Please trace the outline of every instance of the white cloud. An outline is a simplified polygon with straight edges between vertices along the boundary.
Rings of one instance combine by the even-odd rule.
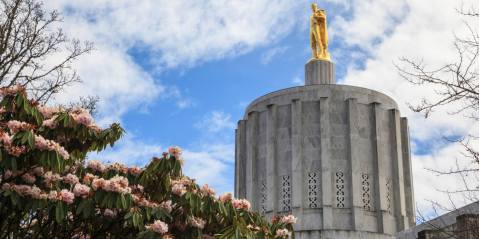
[[[301,6],[304,1],[262,0],[233,1],[227,0],[214,1],[208,0],[194,1],[180,0],[174,1],[162,0],[158,1],[148,0],[138,1],[116,0],[102,0],[93,2],[80,0],[58,0],[47,3],[51,6],[63,9],[69,9],[69,15],[82,18],[89,17],[91,27],[101,33],[101,37],[107,38],[114,44],[128,47],[139,43],[151,50],[160,66],[171,67],[182,65],[193,65],[198,61],[202,61],[232,56],[247,51],[253,47],[274,41],[289,32],[295,22],[294,14],[297,6]]]
[[[176,102],[176,106],[180,109],[184,109],[192,107],[196,104],[194,100],[190,98],[184,96],[184,95],[177,86],[170,86],[166,88],[165,92],[166,93],[161,96],[163,97],[161,98],[174,100]]]
[[[130,133],[128,133],[117,142],[113,148],[109,148],[99,153],[93,153],[89,155],[89,158],[94,159],[98,159],[102,161],[107,163],[116,162],[123,163],[132,166],[134,165],[139,166],[143,166],[147,164],[153,157],[161,157],[162,153],[166,149],[164,146],[157,144],[145,142],[139,138]]]
[[[81,96],[92,95],[100,97],[99,106],[99,114],[100,124],[107,124],[115,121],[119,121],[121,116],[130,109],[151,102],[164,92],[164,86],[155,82],[153,78],[132,61],[130,57],[121,51],[108,49],[107,47],[103,47],[101,51],[95,51],[89,55],[80,58],[75,67],[81,76],[83,83],[77,84],[67,88],[56,97],[57,102],[64,103],[77,99]]]
[[[212,133],[218,133],[225,130],[230,130],[230,131],[235,129],[235,124],[232,120],[230,114],[225,113],[221,111],[213,111],[202,117],[204,118],[195,125],[197,129],[206,131]]]
[[[438,66],[454,59],[456,54],[452,44],[454,36],[453,30],[460,34],[464,29],[463,21],[454,8],[458,7],[455,1],[442,0],[437,2],[437,6],[441,6],[441,14],[437,14],[438,10],[434,8],[424,1],[409,1],[409,12],[406,18],[396,27],[394,32],[387,36],[383,28],[383,35],[378,37],[384,38],[384,42],[371,49],[370,53],[372,57],[364,62],[364,69],[356,68],[350,68],[344,80],[345,84],[359,85],[382,91],[397,99],[403,113],[410,118],[413,133],[414,137],[423,140],[441,135],[465,134],[474,122],[459,115],[455,116],[449,114],[455,106],[448,106],[436,111],[432,117],[426,120],[421,115],[415,114],[408,109],[406,103],[417,103],[424,97],[432,99],[436,97],[435,90],[431,87],[423,87],[413,86],[400,77],[394,63],[400,64],[399,59],[404,57],[422,58],[430,67]],[[351,28],[360,27],[353,25],[355,19],[351,19]],[[371,8],[373,13],[376,8]]]
[[[274,47],[266,51],[261,57],[261,62],[263,65],[267,65],[268,64],[275,58],[276,58],[285,53],[288,48],[289,47],[282,46],[278,46],[280,47]]]
[[[471,189],[476,190],[479,185],[478,180],[479,174],[473,172],[467,173],[464,178],[456,174],[440,174],[428,170],[434,170],[444,172],[452,170],[467,168],[478,168],[477,163],[466,160],[459,153],[464,151],[462,147],[459,143],[452,143],[428,155],[413,155],[413,166],[415,195],[418,208],[421,212],[426,213],[430,210],[431,205],[429,201],[433,201],[444,207],[449,208],[459,207],[466,204],[479,200],[479,194],[474,192],[468,193],[446,193],[449,192],[467,190],[466,185]]]
[[[197,183],[202,184],[206,183],[213,187],[218,193],[227,192],[232,190],[233,178],[231,172],[234,172],[234,144],[210,144],[192,148],[184,148],[183,155],[185,162],[183,166],[183,170],[186,175],[197,180]],[[124,138],[120,139],[118,143],[114,148],[110,148],[98,154],[91,154],[90,159],[98,159],[104,162],[119,162],[131,166],[135,165],[140,166],[144,166],[149,163],[153,157],[161,157],[162,152],[166,151],[168,148],[160,144],[153,143],[144,141],[132,134],[127,134]]]
[[[387,37],[387,33],[392,30],[403,17],[405,17],[408,11],[408,5],[406,0],[395,0],[397,1],[383,0],[366,1],[362,0],[353,0],[349,2],[350,6],[353,6],[352,17],[348,14],[347,18],[340,16],[335,16],[334,27],[331,28],[331,35],[334,37],[340,37],[346,41],[350,45],[354,45],[361,48],[370,49]],[[342,5],[347,4],[345,3],[341,3]]]
[[[295,76],[292,81],[292,84],[296,86],[301,86],[305,84],[304,81],[305,80],[298,76]]]
[[[196,179],[199,184],[203,184],[207,183],[215,189],[217,193],[232,192],[232,187],[234,179],[233,175],[234,169],[234,144],[214,144],[210,145],[203,145],[199,150],[187,149],[184,152],[185,163],[184,168],[185,174]]]
[[[330,26],[334,34],[340,37],[354,49],[358,48],[370,58],[359,57],[360,62],[352,62],[349,66],[346,76],[342,80],[345,84],[356,85],[371,88],[385,93],[396,99],[400,106],[402,114],[410,119],[411,135],[415,140],[424,142],[440,140],[442,136],[461,135],[468,133],[479,133],[478,123],[462,116],[448,114],[455,108],[453,104],[436,110],[430,118],[425,119],[420,115],[409,110],[406,103],[418,104],[423,97],[431,99],[435,97],[434,87],[425,87],[413,86],[400,77],[394,63],[399,64],[400,57],[421,58],[433,68],[454,60],[456,56],[453,46],[454,33],[459,35],[464,34],[465,28],[463,20],[456,11],[460,3],[452,0],[438,0],[433,2],[420,0],[392,1],[377,0],[373,1],[351,1],[353,14],[350,18],[340,18]],[[460,147],[456,144],[446,144],[430,149],[431,153],[426,155],[413,155],[413,160],[416,200],[419,206],[424,209],[428,205],[425,200],[432,199],[448,205],[448,197],[435,189],[451,190],[461,185],[457,178],[438,178],[424,168],[439,169],[446,169],[454,167],[457,158],[461,164],[468,163],[460,153]],[[462,197],[452,197],[458,205],[465,204]],[[474,1],[464,1],[465,5]]]
[[[164,70],[180,67],[187,68],[206,61],[235,56],[249,51],[255,47],[275,42],[290,31],[294,25],[296,11],[303,1],[263,0],[233,1],[225,0],[215,1],[205,0],[192,2],[186,0],[176,1],[160,0],[162,1],[144,0],[140,1],[110,0],[84,1],[80,0],[54,0],[44,2],[49,9],[59,9],[63,14],[64,21],[61,25],[69,36],[94,42],[96,50],[93,54],[82,57],[72,66],[77,69],[84,82],[73,86],[57,97],[57,102],[64,103],[86,95],[96,95],[100,97],[100,120],[103,124],[121,120],[121,115],[137,107],[143,108],[163,95],[172,97],[179,109],[195,106],[195,102],[186,95],[180,93],[175,95],[169,94],[170,86],[166,86],[155,78]],[[131,52],[138,52],[140,60],[132,58]],[[145,69],[145,65],[150,67]]]

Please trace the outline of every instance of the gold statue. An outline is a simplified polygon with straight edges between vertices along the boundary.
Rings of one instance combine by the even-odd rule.
[[[322,9],[318,9],[317,5],[314,2],[312,5],[312,15],[310,19],[310,37],[313,59],[319,59],[326,60],[330,61],[330,56],[328,50],[328,38],[327,29],[326,12]]]

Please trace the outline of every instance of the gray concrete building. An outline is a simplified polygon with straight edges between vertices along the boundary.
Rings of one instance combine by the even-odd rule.
[[[359,87],[335,84],[334,64],[323,60],[310,60],[305,67],[305,85],[281,90],[264,95],[253,101],[247,108],[243,119],[239,121],[236,132],[235,193],[236,197],[249,199],[254,209],[269,217],[274,215],[291,213],[298,217],[298,222],[295,226],[295,235],[301,239],[317,238],[340,239],[360,238],[377,239],[389,239],[396,238],[396,233],[415,225],[415,215],[409,141],[408,122],[406,118],[401,117],[396,102],[386,95],[376,91]]]
[[[479,202],[475,202],[440,216],[436,218],[398,233],[397,239],[479,239]]]

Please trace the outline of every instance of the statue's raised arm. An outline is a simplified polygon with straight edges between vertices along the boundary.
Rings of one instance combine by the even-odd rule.
[[[325,10],[319,9],[314,2],[312,5],[312,14],[310,18],[310,38],[313,58],[315,59],[330,60],[330,56],[328,50],[328,42],[327,23],[327,19]]]

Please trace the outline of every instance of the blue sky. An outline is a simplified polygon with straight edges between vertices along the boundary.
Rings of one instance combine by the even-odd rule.
[[[236,122],[242,118],[246,107],[252,100],[265,94],[274,91],[303,84],[304,64],[309,60],[311,55],[309,47],[309,29],[301,22],[297,22],[290,32],[283,37],[256,47],[245,53],[232,57],[202,62],[192,67],[178,67],[157,73],[155,67],[148,62],[148,58],[155,57],[141,49],[130,49],[128,53],[146,72],[150,72],[155,75],[155,79],[170,87],[175,91],[181,89],[181,97],[187,102],[185,106],[179,106],[176,97],[156,100],[152,102],[145,108],[133,109],[121,117],[122,125],[127,129],[127,134],[132,134],[135,138],[149,144],[155,144],[159,142],[164,146],[177,145],[192,151],[201,151],[205,147],[228,144],[231,158],[234,142],[234,130],[236,126]],[[234,175],[234,164],[232,158],[227,161],[222,175],[228,183],[215,185],[219,191],[232,191],[232,182]],[[344,77],[349,61],[344,55],[345,64],[337,64],[337,76],[340,81]],[[135,164],[145,164],[150,158],[139,158],[127,162]],[[341,43],[340,39],[335,42],[331,42],[331,51],[335,51]],[[325,8],[332,9],[329,13],[333,15],[337,11],[336,6],[327,4]],[[309,6],[304,4],[305,17],[308,13]],[[350,51],[360,51],[357,47],[352,46]],[[214,120],[215,116],[220,121],[224,121],[223,125]]]
[[[85,95],[97,95],[101,98],[97,120],[104,125],[119,121],[128,133],[115,148],[93,157],[108,161],[119,161],[129,164],[143,165],[171,145],[178,145],[185,149],[185,173],[197,178],[200,183],[210,183],[218,192],[233,191],[234,131],[237,121],[241,119],[248,103],[265,93],[302,84],[305,64],[310,57],[308,23],[311,0],[243,0],[153,1],[99,0],[92,2],[77,0],[53,0],[46,3],[48,8],[58,9],[64,13],[64,21],[61,25],[71,37],[95,42],[96,51],[79,59],[74,65],[84,80],[83,84],[72,86],[56,98],[57,102],[66,102]],[[451,160],[460,157],[458,145],[443,142],[443,136],[456,136],[479,130],[477,123],[458,116],[454,117],[448,114],[449,108],[440,109],[427,119],[410,111],[406,103],[417,103],[423,97],[434,97],[434,88],[413,87],[398,76],[395,66],[400,57],[422,58],[432,66],[438,66],[455,58],[452,46],[453,33],[460,34],[464,32],[464,21],[456,12],[457,2],[453,0],[426,1],[422,0],[347,0],[326,0],[318,3],[329,12],[330,50],[336,64],[337,78],[340,83],[367,87],[386,93],[397,100],[403,116],[409,117],[411,130],[416,197],[419,207],[427,207],[427,198],[438,198],[447,202],[447,197],[437,192],[437,188],[455,188],[459,182],[455,178],[442,183],[424,168],[444,169],[451,166]],[[472,0],[463,3],[473,4]]]

